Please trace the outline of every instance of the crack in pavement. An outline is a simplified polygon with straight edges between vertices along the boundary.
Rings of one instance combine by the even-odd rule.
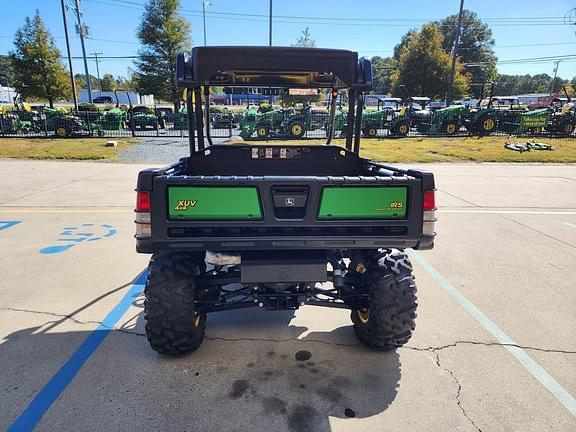
[[[440,353],[436,352],[435,357],[435,364],[440,368],[450,374],[457,386],[457,390],[455,398],[458,406],[463,414],[470,423],[478,432],[483,432],[475,423],[468,414],[464,408],[461,401],[460,397],[462,389],[462,386],[458,379],[453,372],[449,369],[441,365],[440,360],[439,354]]]
[[[411,346],[404,346],[403,349],[408,349],[418,351],[423,351],[434,352],[456,347],[463,344],[488,346],[515,347],[522,349],[543,352],[549,353],[572,354],[576,354],[576,351],[565,350],[561,349],[549,349],[517,344],[494,342],[473,341],[465,340],[459,340],[452,343],[440,346],[417,347]]]
[[[488,342],[468,340],[459,340],[445,345],[424,347],[412,346],[404,346],[399,349],[433,353],[447,349],[454,348],[460,345],[477,345],[489,347],[494,346],[507,347],[516,347],[522,349],[547,353],[570,354],[576,354],[576,351],[560,349],[554,349],[542,348],[524,345],[495,342]],[[206,335],[205,339],[214,341],[237,342],[265,342],[282,343],[291,342],[314,343],[336,346],[352,347],[363,346],[359,343],[355,344],[333,342],[324,340],[314,339],[282,338],[283,339],[243,337],[233,338]],[[52,312],[6,307],[0,307],[0,310],[26,313],[50,316],[72,321],[77,324],[83,325],[92,324],[101,325],[108,329],[131,335],[140,336],[146,336],[146,334],[123,328],[105,326],[102,321],[91,320],[83,321],[66,314],[60,314]],[[55,321],[49,321],[43,324],[46,324]]]
[[[65,320],[69,320],[75,323],[75,324],[84,325],[92,324],[99,325],[111,331],[117,331],[122,333],[140,336],[145,336],[145,334],[131,331],[127,329],[107,326],[101,321],[92,320],[82,321],[77,319],[72,316],[65,314],[60,314],[51,312],[31,310],[25,309],[5,307],[0,307],[0,311],[7,311],[20,312],[34,314],[38,315],[51,316],[57,318],[64,318]],[[42,324],[42,326],[51,323],[60,323],[63,321],[47,321]]]

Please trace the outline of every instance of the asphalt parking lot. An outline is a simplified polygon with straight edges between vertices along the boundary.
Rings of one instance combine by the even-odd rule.
[[[576,166],[566,165],[445,164],[423,166],[437,174],[439,216],[436,250],[412,253],[420,302],[416,333],[407,346],[390,353],[371,352],[356,342],[347,311],[305,307],[294,313],[252,309],[209,315],[205,342],[195,354],[175,358],[161,357],[150,349],[143,334],[143,274],[149,257],[134,253],[132,213],[136,174],[144,165],[21,161],[0,161],[3,182],[0,190],[0,424],[1,430],[84,431],[576,431]]]

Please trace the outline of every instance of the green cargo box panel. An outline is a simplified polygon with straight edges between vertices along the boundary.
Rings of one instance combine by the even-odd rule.
[[[407,195],[407,187],[324,187],[322,193],[321,202],[318,214],[318,220],[343,219],[402,219],[406,217]]]
[[[258,190],[254,187],[169,187],[168,191],[169,219],[174,220],[182,219],[187,220],[262,220],[262,214]]]

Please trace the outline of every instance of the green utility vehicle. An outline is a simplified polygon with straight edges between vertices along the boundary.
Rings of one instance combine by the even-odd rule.
[[[348,50],[276,47],[197,47],[189,57],[180,53],[177,58],[176,85],[190,89],[187,96],[188,113],[195,116],[195,131],[189,131],[190,155],[167,167],[147,169],[139,173],[137,185],[136,226],[136,250],[141,253],[152,254],[145,285],[145,332],[152,348],[162,354],[179,354],[196,350],[202,342],[208,314],[240,308],[257,307],[269,310],[293,310],[308,304],[349,310],[356,335],[365,345],[387,351],[406,344],[414,331],[417,302],[412,266],[404,249],[432,249],[435,235],[435,187],[433,174],[410,169],[404,170],[359,157],[363,95],[372,88],[371,62]],[[349,89],[348,129],[344,146],[332,145],[329,136],[326,145],[252,144],[212,144],[210,129],[202,127],[210,119],[201,102],[201,93],[209,100],[210,87],[224,84],[236,87],[271,87],[308,88]],[[330,118],[333,123],[337,105],[331,103]]]

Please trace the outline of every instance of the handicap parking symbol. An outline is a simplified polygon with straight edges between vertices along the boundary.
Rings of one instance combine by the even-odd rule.
[[[65,227],[60,234],[56,244],[42,248],[39,252],[42,254],[54,254],[66,251],[80,244],[84,244],[105,239],[113,236],[118,232],[112,225],[106,224],[98,224],[86,223],[76,227]]]

